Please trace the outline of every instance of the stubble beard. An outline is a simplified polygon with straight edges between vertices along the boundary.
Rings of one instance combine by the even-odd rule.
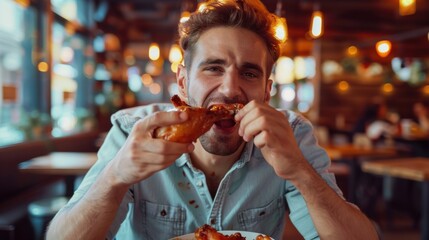
[[[242,138],[236,134],[228,135],[218,135],[211,130],[203,134],[199,139],[200,143],[204,150],[212,154],[224,156],[228,156],[236,152],[243,142]]]

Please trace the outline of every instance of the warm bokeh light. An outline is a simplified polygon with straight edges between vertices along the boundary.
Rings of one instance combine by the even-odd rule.
[[[107,51],[116,51],[120,50],[121,46],[120,40],[119,39],[116,35],[111,33],[106,33],[104,37],[104,49]]]
[[[382,85],[382,92],[386,94],[392,93],[394,89],[394,86],[393,85],[389,83],[386,83]]]
[[[142,83],[146,86],[148,86],[152,84],[153,83],[153,79],[151,75],[146,73],[141,76]]]
[[[287,40],[288,36],[288,31],[286,19],[284,18],[277,17],[277,19],[276,24],[274,28],[275,32],[275,37],[279,40],[283,42]]]
[[[386,57],[390,54],[391,50],[391,42],[387,40],[383,40],[376,43],[376,48],[377,54],[381,57]]]
[[[149,49],[149,58],[153,61],[155,61],[159,59],[160,55],[160,49],[158,44],[156,43],[151,43]]]
[[[128,55],[124,57],[126,58],[124,59],[126,64],[130,66],[134,65],[136,62],[135,57],[132,55]]]
[[[322,36],[323,32],[323,15],[321,11],[314,11],[312,15],[312,17],[310,29],[310,33],[311,37],[316,38]]]
[[[179,45],[175,44],[173,44],[170,49],[169,56],[169,60],[171,63],[175,62],[179,62],[181,61],[183,56],[182,55],[181,49],[180,49]]]
[[[295,79],[303,79],[307,77],[306,69],[306,65],[305,60],[303,57],[295,57],[294,60],[294,69]]]
[[[275,67],[275,72],[274,79],[277,83],[282,84],[287,84],[293,82],[294,78],[294,63],[292,59],[291,58],[282,56],[277,61]]]
[[[349,89],[349,85],[348,82],[344,81],[340,81],[337,86],[340,91],[343,92],[347,91]]]
[[[347,55],[350,56],[356,56],[358,52],[358,48],[357,47],[352,45],[353,46],[349,46],[347,49]]]
[[[49,68],[48,64],[45,62],[39,62],[38,66],[37,67],[40,72],[47,72]]]
[[[189,21],[190,13],[191,12],[185,11],[181,13],[181,16],[179,21],[181,22],[179,23],[183,23],[186,22],[188,19]]]
[[[152,94],[156,95],[160,93],[161,91],[161,85],[157,83],[154,83],[149,86],[149,90]]]
[[[429,85],[425,85],[422,89],[422,93],[426,96],[429,96]]]
[[[30,0],[15,0],[16,3],[24,7],[28,7],[30,4]]]
[[[66,63],[70,63],[73,59],[74,55],[74,51],[71,47],[65,46],[66,47],[62,47],[60,54],[60,58],[61,62]]]
[[[198,12],[202,12],[206,10],[207,8],[207,3],[206,2],[202,2],[198,4]]]
[[[175,73],[177,73],[180,62],[172,62],[171,64],[171,68],[170,66],[172,72]]]
[[[67,22],[65,25],[65,31],[70,35],[74,35],[76,31],[74,24],[71,22]]]
[[[411,15],[415,13],[416,11],[416,1],[414,0],[399,0],[399,14],[402,16]]]

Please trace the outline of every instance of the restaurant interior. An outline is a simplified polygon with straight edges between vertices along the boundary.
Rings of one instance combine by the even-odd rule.
[[[47,223],[71,195],[88,169],[96,160],[96,153],[111,125],[110,115],[121,109],[158,102],[168,102],[177,91],[175,72],[182,59],[182,53],[178,45],[177,23],[186,21],[190,13],[204,7],[204,0],[1,0],[0,9],[0,239],[10,240],[27,239],[42,239]],[[382,239],[390,240],[403,239],[429,239],[429,0],[387,0],[383,1],[363,0],[261,0],[271,12],[279,17],[277,35],[284,40],[281,56],[273,68],[271,77],[274,81],[270,103],[273,107],[289,109],[300,113],[311,121],[320,145],[325,148],[332,161],[330,169],[336,175],[337,181],[347,200],[357,205],[376,225]],[[303,239],[293,228],[284,233],[284,240]],[[376,116],[368,116],[376,110]]]

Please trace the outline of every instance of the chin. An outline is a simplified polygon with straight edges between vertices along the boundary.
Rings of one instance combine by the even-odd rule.
[[[244,141],[238,134],[228,135],[217,135],[210,131],[201,136],[199,139],[200,142],[205,151],[215,155],[227,156],[232,154],[237,151]]]

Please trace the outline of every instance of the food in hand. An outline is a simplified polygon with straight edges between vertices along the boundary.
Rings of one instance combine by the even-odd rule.
[[[177,110],[188,113],[188,119],[183,123],[157,128],[154,132],[154,138],[162,138],[169,141],[185,143],[189,143],[194,141],[211,128],[213,124],[222,120],[227,120],[233,121],[234,116],[244,105],[240,103],[228,104],[214,104],[208,108],[198,107],[191,107],[183,101],[175,94],[171,99],[171,101]]]
[[[219,232],[215,229],[209,225],[205,224],[197,229],[195,232],[195,239],[198,240],[246,240],[246,238],[242,236],[239,232],[229,235],[225,235]],[[257,236],[255,240],[272,240],[269,236],[261,234]]]

